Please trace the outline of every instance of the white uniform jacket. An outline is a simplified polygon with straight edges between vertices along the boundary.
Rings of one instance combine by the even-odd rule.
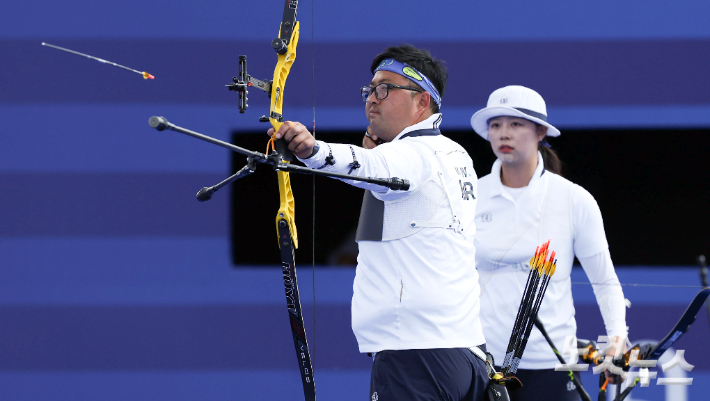
[[[477,268],[480,275],[481,297],[481,318],[489,352],[493,354],[497,364],[502,363],[530,268],[529,261],[538,246],[550,239],[550,250],[556,251],[557,265],[539,312],[539,316],[554,343],[561,351],[566,337],[577,334],[570,275],[575,255],[581,262],[591,282],[604,319],[608,336],[626,336],[624,296],[610,258],[601,213],[595,200],[586,190],[556,174],[545,171],[540,153],[538,153],[538,165],[531,180],[516,200],[503,186],[500,179],[501,161],[497,160],[493,165],[491,173],[479,180],[479,201],[476,213],[477,233],[475,239]],[[519,366],[523,369],[552,369],[559,361],[539,331],[534,327]]]
[[[485,343],[479,319],[479,290],[473,241],[476,228],[474,223],[477,192],[477,178],[470,157],[461,146],[440,134],[438,127],[442,115],[436,114],[426,120],[407,128],[392,141],[368,150],[356,146],[321,142],[317,153],[304,161],[309,167],[361,176],[386,178],[397,177],[410,181],[410,191],[393,191],[377,185],[345,180],[348,184],[367,189],[357,233],[359,252],[352,304],[352,327],[362,353],[389,350],[470,347]],[[328,156],[333,164],[326,163]]]

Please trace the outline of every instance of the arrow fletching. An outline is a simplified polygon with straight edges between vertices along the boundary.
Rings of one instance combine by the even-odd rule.
[[[516,318],[502,366],[502,374],[506,377],[516,373],[521,358],[529,337],[551,277],[556,269],[556,252],[549,249],[550,239],[548,241],[537,247],[534,255],[530,260],[530,270]]]

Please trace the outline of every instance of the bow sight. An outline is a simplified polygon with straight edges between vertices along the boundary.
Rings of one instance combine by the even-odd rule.
[[[243,114],[248,107],[248,87],[255,87],[265,92],[271,98],[273,80],[266,81],[253,78],[247,72],[246,55],[239,55],[239,72],[238,77],[231,77],[234,83],[225,85],[229,90],[238,92],[239,96],[239,112]],[[287,53],[289,49],[288,47],[294,32],[296,25],[296,19],[298,0],[287,0],[280,29],[279,37],[275,38],[271,43],[272,47],[278,54],[283,55]],[[279,122],[283,122],[283,116],[279,113],[272,111],[270,117]],[[281,94],[282,87],[276,87],[277,102]],[[269,122],[269,117],[263,116],[258,119],[262,122]]]
[[[264,91],[265,91],[270,99],[271,95],[272,80],[265,81],[253,78],[247,72],[247,59],[245,55],[239,55],[239,78],[235,77],[232,78],[235,83],[231,84],[225,85],[229,90],[238,92],[239,96],[239,109],[240,113],[244,113],[248,107],[248,87],[255,87]],[[263,122],[267,122],[270,120],[263,115],[259,120]],[[281,122],[283,120],[282,116],[279,116]],[[281,39],[276,39],[273,41],[281,41]]]

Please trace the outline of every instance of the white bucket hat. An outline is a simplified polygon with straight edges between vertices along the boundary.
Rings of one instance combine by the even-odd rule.
[[[495,90],[490,96],[488,100],[487,107],[476,112],[471,118],[471,125],[475,132],[485,139],[489,141],[488,130],[488,121],[492,118],[502,116],[520,117],[548,127],[547,136],[555,137],[560,135],[560,131],[556,128],[547,122],[547,114],[545,100],[535,91],[524,86],[513,85]]]

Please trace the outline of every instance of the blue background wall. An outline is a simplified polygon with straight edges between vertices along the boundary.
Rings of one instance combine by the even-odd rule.
[[[265,79],[272,73],[275,57],[269,45],[277,31],[282,1],[214,1],[200,4],[182,1],[56,2],[31,0],[3,6],[0,15],[0,368],[0,398],[24,400],[301,399],[301,386],[290,342],[279,269],[233,268],[229,261],[229,205],[225,195],[201,205],[193,199],[196,190],[229,174],[230,156],[225,150],[172,133],[158,133],[147,126],[150,115],[164,115],[175,123],[228,141],[232,132],[264,129],[256,120],[267,108],[265,95],[251,93],[249,113],[239,116],[236,96],[223,88],[238,71],[238,54],[248,54],[250,74]],[[582,4],[559,0],[530,3],[519,0],[486,4],[472,1],[425,2],[424,1],[366,1],[301,3],[301,45],[286,91],[286,118],[311,122],[314,90],[318,129],[363,129],[364,121],[357,88],[370,81],[370,59],[387,45],[406,41],[429,49],[449,63],[450,79],[443,107],[446,129],[466,129],[471,113],[484,105],[491,90],[512,83],[535,87],[547,100],[551,122],[560,128],[679,127],[710,127],[710,29],[707,24],[710,4],[699,0],[674,3],[657,0],[619,2],[604,0]],[[359,400],[367,398],[369,359],[359,353],[349,325],[349,301],[354,270],[322,267],[316,270],[316,331],[313,339],[312,273],[302,267],[300,277],[320,399]],[[632,338],[661,338],[675,321],[697,289],[633,288],[626,291],[634,305],[628,315]],[[689,400],[708,391],[708,321],[702,313],[692,331],[677,344],[695,366]],[[621,270],[622,282],[698,284],[694,270]],[[601,320],[587,286],[574,286],[582,338],[601,334]],[[135,74],[41,46],[43,41],[87,53],[155,74],[155,81],[145,81]],[[663,390],[654,385],[637,393],[644,399],[663,399]],[[273,238],[265,238],[262,252],[275,252]]]

